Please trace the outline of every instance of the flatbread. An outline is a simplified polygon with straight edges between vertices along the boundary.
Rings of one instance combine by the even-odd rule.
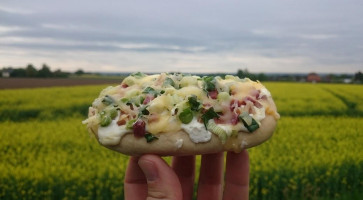
[[[163,156],[173,156],[190,155],[207,154],[227,151],[240,152],[244,149],[250,148],[258,145],[269,139],[272,135],[276,127],[279,116],[276,110],[277,110],[271,95],[259,100],[264,107],[265,116],[259,123],[259,128],[251,132],[244,130],[229,136],[223,143],[221,140],[216,134],[211,134],[210,140],[203,142],[193,142],[188,133],[182,129],[175,131],[156,133],[152,135],[158,138],[148,143],[144,137],[135,137],[132,130],[122,135],[116,144],[106,144],[101,142],[98,132],[100,125],[96,123],[92,123],[88,122],[88,130],[95,135],[100,144],[108,148],[126,155],[136,156],[146,154],[155,154]],[[95,109],[94,107],[90,109],[89,117],[95,116]],[[264,87],[259,86],[263,84],[258,83],[259,90]]]

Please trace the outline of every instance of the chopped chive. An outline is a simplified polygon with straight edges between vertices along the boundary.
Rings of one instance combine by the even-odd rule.
[[[145,134],[144,136],[146,139],[147,143],[149,143],[153,141],[158,139],[159,138],[149,133]]]

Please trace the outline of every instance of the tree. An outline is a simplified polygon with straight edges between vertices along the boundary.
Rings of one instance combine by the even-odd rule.
[[[49,67],[45,64],[44,63],[42,67],[38,72],[38,77],[43,77],[41,78],[50,77],[52,76],[52,73]]]
[[[363,83],[363,76],[362,72],[358,71],[359,72],[355,73],[354,77],[354,81]]]
[[[18,69],[14,69],[10,74],[10,77],[24,77],[26,76],[26,72],[25,69],[20,68],[16,68]]]
[[[53,76],[56,77],[64,78],[68,77],[69,74],[67,72],[63,72],[59,69],[57,69],[57,70],[53,72]]]
[[[38,72],[37,71],[33,65],[32,64],[28,64],[25,70],[27,78],[28,77],[36,77]]]
[[[259,73],[256,78],[258,78],[256,79],[260,81],[264,81],[268,80],[268,78],[264,73]]]
[[[81,69],[79,69],[74,73],[79,76],[83,74],[85,74],[85,72]]]
[[[254,74],[250,73],[249,73],[248,69],[243,70],[239,69],[237,72],[237,76],[242,79],[244,78],[248,78],[252,80],[256,80],[256,76]]]

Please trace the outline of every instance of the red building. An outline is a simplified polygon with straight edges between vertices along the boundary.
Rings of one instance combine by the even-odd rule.
[[[321,81],[321,77],[316,73],[309,73],[307,76],[307,82],[311,82],[315,83],[316,82],[320,82]]]

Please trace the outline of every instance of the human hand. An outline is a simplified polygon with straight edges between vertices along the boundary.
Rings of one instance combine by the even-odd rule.
[[[158,156],[154,155],[146,155],[139,157],[131,157],[127,169],[124,183],[125,197],[126,200],[164,199],[177,200],[188,200],[192,199],[195,174],[195,156],[177,156],[173,158],[171,167],[162,159]],[[202,200],[208,200],[221,199],[225,200],[236,199],[248,199],[249,181],[249,159],[247,150],[244,150],[238,154],[230,152],[227,153],[225,176],[223,181],[224,153],[202,155],[201,167],[199,177],[197,199]]]

